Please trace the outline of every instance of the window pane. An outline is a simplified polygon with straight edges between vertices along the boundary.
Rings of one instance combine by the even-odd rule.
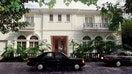
[[[35,42],[35,46],[39,45],[38,44],[38,42]]]
[[[31,36],[30,39],[31,40],[30,43],[30,47],[34,47],[38,45],[39,43],[40,42],[34,40],[38,40],[38,37],[36,36]]]
[[[26,17],[26,20],[30,23],[34,23],[34,17]]]
[[[18,40],[17,43],[17,45],[21,45],[22,47],[26,48],[26,40],[25,42],[26,38],[26,37],[22,35],[18,37],[19,42]]]
[[[70,14],[67,14],[66,16],[66,20],[69,21],[70,21]]]
[[[19,35],[18,40],[26,40],[26,37],[24,36],[20,36]]]
[[[16,42],[18,43],[16,44],[21,46],[21,42]]]
[[[90,40],[92,39],[88,36],[86,36],[82,38],[84,39],[82,40]]]
[[[48,20],[53,21],[53,14],[50,14],[50,19]]]
[[[91,17],[89,17],[88,20],[89,23],[93,23],[93,18]]]
[[[114,37],[110,36],[109,37],[108,35],[107,40],[114,40]]]
[[[38,37],[34,36],[33,36],[29,39],[32,40],[38,40]]]
[[[33,42],[30,42],[30,47],[33,47]]]
[[[58,21],[62,21],[61,15],[59,13],[58,17]]]
[[[22,47],[26,48],[26,42],[22,42]]]

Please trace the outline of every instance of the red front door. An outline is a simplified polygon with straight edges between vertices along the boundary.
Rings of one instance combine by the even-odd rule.
[[[67,36],[52,36],[52,51],[55,52],[62,52],[66,54],[67,54]]]

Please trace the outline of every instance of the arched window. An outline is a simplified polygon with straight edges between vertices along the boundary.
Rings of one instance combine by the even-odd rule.
[[[115,39],[114,38],[113,36],[109,36],[105,39],[110,41]]]
[[[90,40],[92,39],[88,36],[84,36],[83,39],[83,45],[86,45],[87,46],[89,40]]]
[[[30,47],[34,47],[38,45],[39,44],[38,39],[38,37],[36,36],[31,36],[30,39]]]
[[[99,36],[98,36],[94,38],[98,40],[103,40],[103,38]]]
[[[26,48],[26,37],[22,35],[18,37],[17,40],[17,45],[19,45],[25,48]]]
[[[90,40],[92,39],[88,36],[84,36],[83,39],[84,40]]]

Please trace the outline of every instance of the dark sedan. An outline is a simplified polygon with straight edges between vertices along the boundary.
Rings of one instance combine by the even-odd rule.
[[[76,70],[80,70],[81,68],[81,67],[85,65],[85,63],[84,59],[80,58],[71,58],[67,57],[64,53],[60,52],[46,52],[44,53],[43,53],[40,55],[36,57],[28,58],[27,63],[28,66],[37,66],[35,67],[39,70],[46,69],[48,67],[69,67],[69,66],[74,68]]]
[[[118,67],[124,64],[132,64],[132,52],[128,51],[115,51],[109,54],[110,55],[105,55],[103,61],[107,64],[113,64],[117,66]]]

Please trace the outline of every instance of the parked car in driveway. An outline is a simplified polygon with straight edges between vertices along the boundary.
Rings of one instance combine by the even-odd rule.
[[[104,62],[107,64],[113,64],[117,66],[118,67],[124,64],[132,64],[132,52],[128,51],[113,51],[115,52],[111,52],[109,55],[105,55],[103,61]]]
[[[52,67],[69,67],[69,66],[74,68],[76,70],[80,70],[82,66],[83,67],[85,64],[85,63],[84,59],[80,58],[71,58],[67,57],[64,53],[60,52],[45,52],[40,55],[36,57],[34,57],[28,58],[27,63],[28,66],[37,66],[35,67],[39,70],[47,69],[45,68]]]

